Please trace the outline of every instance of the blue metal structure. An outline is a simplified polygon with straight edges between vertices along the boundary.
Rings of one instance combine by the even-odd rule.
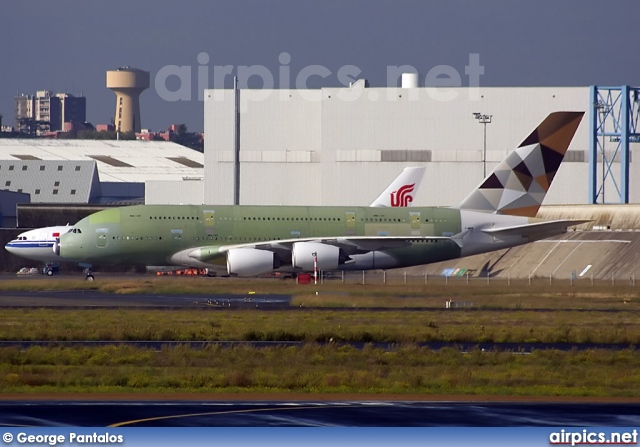
[[[591,204],[615,203],[611,201],[607,202],[605,196],[605,184],[609,189],[612,185],[619,203],[629,203],[629,143],[634,142],[640,142],[640,136],[638,124],[640,113],[640,87],[619,86],[611,87],[591,86],[590,99],[591,105],[590,116],[589,179],[589,200]],[[612,168],[615,160],[620,162],[620,173],[617,178]],[[601,155],[601,172],[598,174],[598,154]],[[607,196],[611,197],[612,193]]]

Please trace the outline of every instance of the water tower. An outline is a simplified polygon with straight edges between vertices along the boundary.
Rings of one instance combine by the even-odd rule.
[[[116,94],[116,110],[114,120],[114,124],[117,131],[124,132],[139,132],[141,127],[139,97],[142,92],[150,86],[150,76],[149,72],[133,68],[127,66],[112,70],[106,72],[106,86]]]

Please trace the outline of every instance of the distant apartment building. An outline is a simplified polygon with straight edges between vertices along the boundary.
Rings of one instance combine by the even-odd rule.
[[[44,90],[36,91],[35,100],[35,120],[42,123],[44,127],[47,125],[43,123],[49,123],[47,130],[49,131],[58,130],[61,128],[61,117],[60,102],[50,91]]]
[[[86,121],[86,98],[83,96],[77,97],[68,93],[58,93],[54,94],[50,91],[46,90],[39,90],[34,96],[21,94],[15,98],[15,129],[23,131],[34,131],[38,133],[62,130],[64,129],[64,123],[72,123],[70,122],[83,123]]]
[[[14,106],[14,127],[18,130],[21,126],[21,124],[24,119],[35,119],[34,108],[34,100],[33,96],[26,95],[22,94],[22,95],[15,97]]]
[[[77,97],[67,93],[57,93],[55,96],[59,99],[60,103],[61,119],[60,123],[61,123],[60,129],[64,130],[64,123],[86,123],[86,98],[82,96]]]

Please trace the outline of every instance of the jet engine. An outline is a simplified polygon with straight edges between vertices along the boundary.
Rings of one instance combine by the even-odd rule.
[[[262,275],[269,273],[276,269],[280,266],[278,259],[273,252],[266,250],[261,250],[250,248],[239,248],[237,249],[232,249],[227,252],[227,267],[228,273],[246,277]]]
[[[292,263],[294,267],[302,269],[306,271],[314,271],[314,253],[317,258],[317,266],[318,270],[334,270],[338,268],[338,265],[344,263],[348,258],[339,248],[334,246],[315,242],[298,242],[293,244],[292,255]]]

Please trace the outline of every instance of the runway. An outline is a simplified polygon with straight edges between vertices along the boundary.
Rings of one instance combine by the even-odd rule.
[[[8,307],[71,308],[110,308],[137,307],[161,309],[161,308],[238,309],[256,308],[261,309],[280,309],[290,307],[291,295],[231,294],[191,295],[147,294],[126,294],[118,295],[89,290],[70,290],[68,291],[0,291],[0,307]]]
[[[101,402],[0,402],[0,425],[6,427],[27,426],[130,427],[376,427],[516,427],[573,426],[640,426],[640,403],[561,403],[467,402],[363,401],[319,402],[315,401],[243,402],[174,402],[160,401]]]

